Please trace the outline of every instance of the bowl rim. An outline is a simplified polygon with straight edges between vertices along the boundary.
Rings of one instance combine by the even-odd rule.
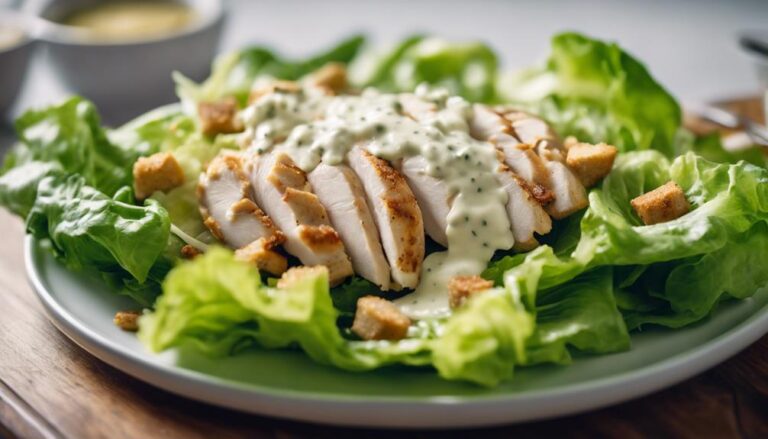
[[[51,44],[87,47],[132,47],[150,45],[186,38],[191,35],[199,34],[219,25],[224,20],[227,10],[224,0],[173,0],[178,3],[182,3],[199,12],[203,6],[208,6],[212,13],[203,15],[198,19],[178,30],[170,33],[147,38],[99,41],[87,36],[85,32],[75,27],[58,23],[43,17],[44,12],[57,0],[49,0],[44,2],[33,11],[38,25],[36,39]]]

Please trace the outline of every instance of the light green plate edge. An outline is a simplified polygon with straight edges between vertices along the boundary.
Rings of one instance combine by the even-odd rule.
[[[222,359],[208,358],[189,351],[173,351],[158,355],[148,352],[131,333],[122,332],[112,324],[115,311],[136,308],[130,300],[110,293],[102,283],[83,275],[69,272],[32,238],[28,237],[25,244],[25,259],[29,280],[52,321],[64,334],[93,355],[125,372],[160,388],[201,401],[258,414],[321,423],[355,426],[431,428],[483,426],[555,417],[605,406],[647,394],[686,379],[723,361],[755,341],[768,331],[768,289],[761,290],[751,299],[726,303],[704,322],[676,331],[657,329],[634,334],[632,351],[617,354],[579,357],[568,367],[544,366],[518,369],[513,380],[493,389],[439,379],[433,370],[396,367],[365,373],[350,373],[315,364],[298,351],[257,351]]]

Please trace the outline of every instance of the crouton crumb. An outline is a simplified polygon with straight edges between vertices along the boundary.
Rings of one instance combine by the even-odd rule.
[[[282,275],[287,269],[287,261],[284,256],[272,250],[268,242],[265,238],[259,238],[251,243],[235,251],[235,259],[255,265],[261,271],[265,271],[274,275]]]
[[[359,299],[357,303],[357,309],[352,327],[352,331],[364,340],[398,340],[404,338],[407,334],[408,329],[411,323],[410,319],[406,316],[391,302],[376,296],[366,296]]]
[[[315,85],[326,90],[330,94],[337,94],[342,91],[347,87],[347,74],[346,69],[342,63],[328,63],[313,74],[312,79]]]
[[[166,192],[183,184],[185,179],[183,170],[173,155],[167,152],[162,152],[146,157],[141,157],[134,163],[133,170],[134,185],[135,195],[138,200],[142,200],[150,196],[156,191],[161,191]]]
[[[202,251],[191,245],[187,244],[182,247],[180,251],[181,255],[183,259],[191,260],[203,253]]]
[[[114,324],[124,331],[135,332],[139,330],[138,320],[141,315],[140,311],[118,311],[115,315],[113,320]]]
[[[293,267],[284,272],[278,281],[276,287],[282,289],[289,288],[298,281],[302,280],[305,276],[314,276],[318,275],[325,270],[327,276],[327,268],[324,266],[296,266],[298,267]]]
[[[595,185],[611,171],[616,156],[618,151],[616,147],[602,143],[596,145],[585,143],[571,143],[567,152],[566,162],[569,168],[573,171],[584,186],[588,188]]]
[[[476,294],[487,290],[493,287],[493,283],[491,281],[484,279],[479,276],[474,275],[472,276],[455,276],[450,279],[448,283],[449,297],[449,303],[452,308],[456,308],[462,305],[472,296]]]
[[[649,225],[661,223],[670,221],[680,217],[689,212],[691,207],[682,189],[674,181],[670,181],[662,186],[633,199],[630,203],[645,225]]]
[[[212,136],[218,134],[236,133],[243,131],[244,127],[237,114],[238,108],[235,98],[229,98],[218,102],[200,102],[198,105],[198,113],[202,131],[204,135]]]

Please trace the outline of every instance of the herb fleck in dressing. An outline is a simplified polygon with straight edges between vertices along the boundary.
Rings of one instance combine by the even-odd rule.
[[[472,106],[462,98],[449,96],[445,91],[418,90],[417,98],[436,105],[435,111],[417,121],[405,114],[400,100],[404,95],[382,94],[374,90],[366,90],[359,96],[328,97],[306,88],[304,92],[296,94],[272,94],[262,97],[244,111],[244,119],[248,128],[245,135],[253,152],[265,152],[273,149],[287,152],[302,169],[310,171],[321,162],[331,165],[341,164],[354,145],[361,145],[373,154],[398,165],[402,159],[413,156],[425,157],[427,164],[424,173],[445,183],[452,201],[447,220],[448,250],[428,255],[423,264],[420,284],[414,292],[396,301],[403,312],[414,318],[442,317],[450,312],[447,289],[448,280],[455,275],[478,274],[485,269],[495,250],[512,248],[514,241],[505,207],[508,196],[495,177],[499,163],[496,150],[491,144],[473,139],[469,134],[468,120],[472,115]]]

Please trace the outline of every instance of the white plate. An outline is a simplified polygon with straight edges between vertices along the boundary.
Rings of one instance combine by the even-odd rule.
[[[633,350],[618,354],[579,358],[569,367],[544,366],[520,369],[512,381],[490,390],[466,384],[442,381],[429,369],[392,368],[372,373],[349,373],[314,364],[299,352],[259,351],[223,359],[209,359],[191,352],[178,351],[155,355],[145,350],[132,334],[117,329],[111,321],[116,310],[136,308],[128,300],[111,294],[102,284],[86,277],[68,272],[29,237],[26,241],[25,257],[29,279],[54,324],[67,336],[96,357],[129,374],[158,387],[193,399],[262,415],[338,425],[382,427],[469,427],[526,421],[565,415],[613,404],[656,391],[690,377],[721,362],[757,340],[768,331],[768,290],[763,289],[751,299],[724,304],[706,322],[676,331],[652,330],[633,335]]]

